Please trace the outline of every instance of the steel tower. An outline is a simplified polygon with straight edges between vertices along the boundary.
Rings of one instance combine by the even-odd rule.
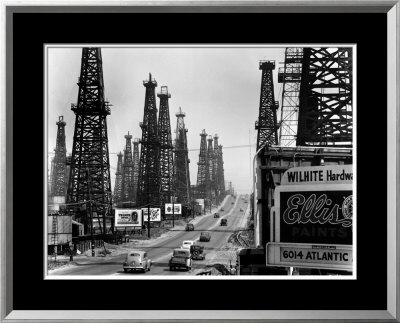
[[[81,70],[78,84],[79,88],[78,101],[76,105],[72,104],[71,109],[76,115],[70,171],[70,178],[68,192],[68,203],[84,204],[90,201],[92,211],[103,220],[103,228],[106,228],[106,217],[111,209],[112,200],[111,193],[110,168],[109,157],[107,127],[106,119],[110,112],[109,104],[105,101],[104,94],[104,87],[102,61],[101,52],[101,48],[83,48],[82,53]],[[85,226],[85,232],[87,232],[89,227],[88,216],[77,214],[75,215]]]
[[[258,121],[255,122],[255,129],[258,130],[257,141],[257,150],[266,144],[271,145],[277,145],[278,143],[277,128],[278,130],[277,121],[277,110],[279,106],[278,101],[275,101],[274,95],[273,74],[272,72],[275,68],[275,61],[260,61],[259,65],[259,69],[262,70],[261,90],[260,99],[259,116]]]
[[[214,139],[213,156],[213,178],[212,176],[213,187],[215,199],[215,204],[218,204],[220,201],[220,195],[219,180],[220,182],[219,175],[220,175],[218,171],[219,155],[219,150],[218,141],[219,137],[216,133],[213,138]]]
[[[285,48],[285,59],[283,68],[279,68],[278,75],[278,82],[283,83],[282,100],[281,114],[279,138],[279,146],[294,146],[296,143],[298,118],[300,85],[303,56],[303,48]]]
[[[188,129],[186,129],[184,121],[185,114],[180,107],[178,113],[176,113],[177,121],[176,131],[175,148],[175,189],[178,203],[182,203],[183,205],[187,205],[191,202],[191,197],[189,165],[190,161],[188,157],[187,136]]]
[[[352,48],[304,48],[303,53],[302,76],[300,89],[298,130],[297,145],[324,146],[330,146],[334,145],[344,147],[352,147],[352,141]]]
[[[123,168],[122,157],[123,155],[120,151],[117,155],[118,157],[117,170],[115,174],[116,176],[115,180],[114,195],[114,202],[117,206],[118,205],[122,202],[122,189],[123,175],[122,170],[123,172]]]
[[[134,183],[133,185],[134,167],[132,153],[132,145],[131,143],[132,135],[130,135],[128,130],[128,134],[124,136],[126,140],[126,143],[124,153],[124,159],[122,177],[123,178],[122,183],[122,201],[126,206],[130,206],[128,204],[133,203],[135,198],[134,193]]]
[[[138,184],[138,204],[142,206],[150,204],[152,206],[160,206],[159,181],[159,143],[157,131],[157,113],[155,93],[155,88],[157,84],[156,80],[152,79],[152,75],[149,73],[149,79],[144,81],[143,84],[146,89],[144,111],[144,118],[140,125],[142,132],[140,162]]]
[[[197,179],[196,196],[197,198],[201,198],[203,199],[207,197],[206,195],[207,183],[207,178],[209,178],[209,170],[207,160],[207,134],[204,128],[201,134],[200,133],[201,138],[199,158],[198,167]]]
[[[219,180],[219,185],[222,196],[225,197],[225,184],[224,173],[224,169],[223,164],[224,164],[223,160],[222,145],[219,145],[219,162],[218,166]]]
[[[55,153],[52,170],[52,181],[51,196],[66,196],[67,175],[66,172],[66,152],[65,129],[66,124],[63,120],[63,116],[59,116],[59,121],[55,124],[58,126],[57,133]]]
[[[207,160],[208,176],[206,180],[207,193],[206,194],[207,198],[210,199],[211,204],[214,200],[215,196],[214,175],[214,160],[213,141],[213,137],[210,135],[207,140],[208,142]]]
[[[139,173],[139,165],[140,161],[139,154],[139,138],[135,138],[133,142],[134,147],[133,150],[133,187],[134,197],[135,203],[137,200],[137,192]]]
[[[161,86],[161,92],[156,95],[160,98],[158,122],[158,136],[160,145],[159,158],[160,203],[162,206],[166,203],[172,202],[170,197],[174,194],[173,181],[174,171],[173,150],[171,130],[169,109],[169,105],[168,101],[171,95],[168,91],[167,86]]]

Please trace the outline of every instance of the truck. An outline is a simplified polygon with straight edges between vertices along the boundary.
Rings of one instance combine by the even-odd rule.
[[[172,256],[169,261],[169,267],[170,271],[174,271],[174,270],[183,268],[187,270],[188,271],[190,270],[192,265],[191,256],[190,250],[188,249],[176,248],[178,249],[174,249]]]

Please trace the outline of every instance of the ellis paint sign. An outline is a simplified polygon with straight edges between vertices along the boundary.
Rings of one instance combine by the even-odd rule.
[[[272,242],[267,245],[267,250],[272,253],[267,257],[267,263],[271,265],[285,264],[291,266],[298,267],[336,269],[351,269],[352,263],[353,227],[353,195],[352,186],[353,174],[351,165],[331,165],[329,166],[299,167],[287,170],[283,176],[281,185],[275,191],[275,207],[272,208],[271,229]],[[328,251],[333,247],[340,251]]]

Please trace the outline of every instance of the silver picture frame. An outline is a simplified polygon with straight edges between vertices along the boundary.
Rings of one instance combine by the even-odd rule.
[[[62,1],[50,4],[39,1],[22,1],[10,0],[1,4],[1,51],[2,55],[1,74],[1,141],[1,247],[0,251],[1,267],[1,322],[40,322],[44,321],[59,322],[98,322],[173,321],[180,320],[194,322],[201,321],[218,322],[232,320],[246,322],[256,321],[303,322],[314,321],[350,322],[354,321],[389,322],[400,322],[400,249],[399,245],[400,233],[400,205],[398,201],[400,182],[400,132],[396,129],[400,129],[399,65],[399,52],[400,0],[324,1],[303,0],[247,1],[129,1],[118,2],[82,1],[76,7],[76,2]],[[8,67],[12,66],[12,17],[14,12],[109,12],[112,8],[113,12],[227,12],[275,12],[286,13],[319,12],[340,13],[344,12],[367,13],[387,13],[387,55],[387,85],[387,201],[387,309],[380,311],[263,311],[248,310],[228,311],[223,310],[209,311],[89,311],[45,311],[39,310],[23,311],[13,310],[12,238],[13,218],[13,185],[12,178],[6,174],[12,173],[12,112],[13,103],[12,94],[12,70]]]

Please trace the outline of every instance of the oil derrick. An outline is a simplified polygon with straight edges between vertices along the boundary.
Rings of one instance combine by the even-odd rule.
[[[224,164],[223,160],[222,145],[219,145],[219,161],[218,166],[219,180],[219,184],[220,190],[222,194],[222,197],[225,197],[225,184],[224,173],[224,169],[223,164]]]
[[[331,146],[352,147],[352,48],[304,48],[303,53],[302,76],[301,80],[299,104],[299,117],[297,139],[297,145],[324,146]]]
[[[133,191],[135,203],[137,200],[137,192],[139,173],[139,161],[140,163],[139,154],[139,139],[137,138],[135,138],[133,142],[134,147],[133,150]]]
[[[207,138],[208,143],[207,158],[208,176],[206,180],[206,187],[207,192],[206,194],[208,200],[209,198],[211,205],[214,201],[215,197],[215,191],[214,186],[215,188],[214,181],[214,158],[213,143],[213,139],[211,135]]]
[[[155,93],[155,88],[157,84],[156,80],[152,79],[151,73],[149,76],[149,80],[142,81],[146,89],[143,121],[140,125],[142,132],[140,160],[138,184],[138,205],[142,206],[150,204],[152,206],[160,206],[159,181],[159,144],[157,130],[157,113]]]
[[[55,124],[58,126],[57,133],[56,143],[55,154],[53,162],[52,173],[51,177],[52,181],[51,196],[66,196],[66,185],[67,181],[66,166],[66,152],[65,129],[66,124],[63,120],[63,116],[59,116],[59,121]]]
[[[214,195],[214,204],[219,204],[220,200],[220,189],[219,184],[220,182],[218,169],[219,157],[219,148],[218,141],[219,137],[216,133],[213,138],[214,139],[213,158],[213,178],[212,176]]]
[[[117,154],[118,157],[117,170],[115,174],[116,176],[115,180],[114,193],[114,201],[115,205],[119,206],[122,200],[122,183],[123,179],[122,168],[123,170],[122,156],[123,156],[121,152]]]
[[[281,116],[279,138],[279,145],[286,147],[296,145],[298,117],[300,84],[303,56],[303,48],[286,48],[285,53],[284,68],[279,68],[278,75],[278,82],[283,83],[282,98]]]
[[[161,92],[156,95],[160,98],[158,124],[158,135],[160,147],[159,154],[159,169],[160,199],[160,203],[162,206],[166,203],[172,202],[171,197],[173,193],[173,176],[174,171],[172,138],[170,121],[169,106],[168,100],[171,96],[166,85],[161,87]]]
[[[275,61],[260,61],[259,65],[259,69],[262,70],[261,90],[260,99],[259,116],[258,121],[255,122],[255,129],[258,130],[257,141],[257,150],[267,144],[270,145],[278,145],[277,126],[277,110],[279,105],[278,101],[275,101],[274,95],[273,74],[272,72],[275,68]]]
[[[201,138],[199,158],[198,167],[197,180],[196,193],[196,197],[201,199],[205,199],[206,197],[207,179],[209,176],[209,170],[207,162],[207,134],[204,128],[201,134],[200,133]]]
[[[78,101],[76,105],[72,104],[71,110],[76,114],[70,170],[70,178],[68,192],[68,203],[81,204],[89,203],[90,214],[76,213],[76,219],[84,224],[86,234],[91,226],[89,219],[91,215],[98,216],[99,224],[101,232],[106,232],[101,229],[106,227],[106,218],[109,214],[112,202],[107,127],[106,117],[110,114],[110,108],[104,97],[104,89],[101,48],[83,48],[82,53],[81,70],[78,84],[79,88]],[[102,225],[100,221],[102,217]]]
[[[124,136],[126,140],[126,143],[124,151],[124,161],[122,169],[122,194],[121,194],[123,206],[130,207],[134,200],[135,199],[134,194],[134,183],[133,185],[134,168],[132,152],[132,147],[131,143],[132,135],[130,135],[128,130],[128,134]]]
[[[179,107],[179,111],[180,112],[176,113],[177,121],[176,131],[175,148],[175,189],[177,200],[177,202],[187,206],[190,203],[191,199],[190,179],[189,166],[190,161],[188,157],[187,137],[187,133],[188,129],[186,130],[184,120],[185,114]]]

